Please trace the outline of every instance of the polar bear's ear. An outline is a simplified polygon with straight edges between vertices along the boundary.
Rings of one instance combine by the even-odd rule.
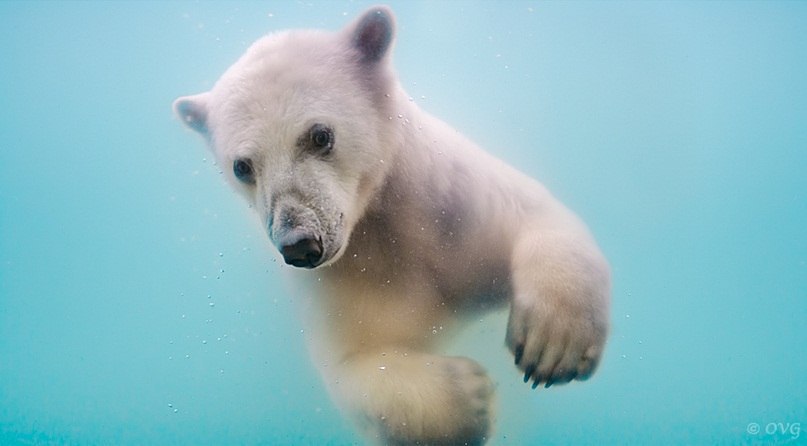
[[[352,43],[355,48],[359,50],[363,63],[376,63],[383,59],[388,52],[394,37],[395,29],[395,21],[393,13],[388,7],[382,6],[377,6],[366,11],[353,25],[349,27],[351,33]]]
[[[175,100],[173,104],[174,111],[188,127],[204,135],[208,134],[207,118],[208,112],[207,102],[209,93],[196,94],[198,95],[180,97]]]

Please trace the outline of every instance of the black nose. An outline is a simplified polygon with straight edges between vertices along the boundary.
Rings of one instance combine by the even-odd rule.
[[[307,238],[303,238],[292,244],[282,246],[280,250],[285,262],[290,265],[297,267],[312,268],[318,265],[322,258],[323,251],[320,239]]]

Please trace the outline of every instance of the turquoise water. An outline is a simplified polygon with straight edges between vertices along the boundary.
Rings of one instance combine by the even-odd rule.
[[[614,278],[613,329],[603,365],[591,382],[532,392],[521,383],[503,347],[504,325],[474,334],[491,344],[469,350],[493,371],[500,390],[499,426],[492,444],[678,444],[807,443],[807,305],[807,2],[546,3],[394,2],[399,28],[394,60],[404,85],[421,106],[451,123],[492,152],[540,179],[588,222],[612,264]],[[303,27],[338,29],[367,6],[365,2],[286,3],[256,2],[4,2],[0,2],[0,444],[351,444],[359,441],[328,399],[304,348],[305,331],[283,289],[279,261],[245,204],[224,185],[200,141],[171,116],[173,98],[207,89],[249,43],[270,30]]]

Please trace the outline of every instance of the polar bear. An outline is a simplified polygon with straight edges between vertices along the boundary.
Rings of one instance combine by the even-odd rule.
[[[509,306],[509,319],[504,339],[525,382],[547,386],[589,378],[600,360],[609,326],[610,275],[607,263],[585,225],[538,183],[490,155],[444,123],[421,110],[405,92],[396,77],[390,56],[395,34],[395,18],[388,7],[373,7],[339,32],[290,31],[271,34],[255,42],[208,92],[176,99],[174,109],[183,122],[206,138],[229,181],[251,206],[285,262],[301,270],[298,278],[315,288],[320,317],[312,328],[318,332],[311,352],[335,401],[371,441],[382,444],[485,444],[494,422],[492,382],[481,365],[469,358],[437,355],[439,326],[441,336],[483,312]]]

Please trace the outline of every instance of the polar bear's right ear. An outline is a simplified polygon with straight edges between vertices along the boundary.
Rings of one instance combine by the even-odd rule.
[[[189,96],[180,97],[175,100],[173,104],[173,109],[176,114],[187,126],[203,135],[208,136],[208,130],[207,122],[208,114],[208,99],[209,93],[205,92],[200,94]]]
[[[381,61],[389,51],[394,38],[395,28],[395,20],[391,9],[385,6],[377,6],[369,9],[352,25],[348,27],[351,37],[353,46],[359,50],[362,62],[369,64],[375,63]]]

